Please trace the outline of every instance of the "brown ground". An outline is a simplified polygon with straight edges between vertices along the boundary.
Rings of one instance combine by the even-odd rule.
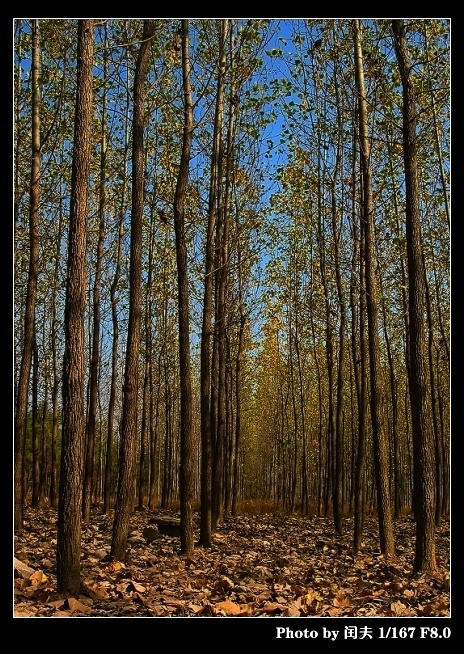
[[[60,616],[109,617],[134,616],[260,616],[445,617],[450,615],[450,526],[444,522],[437,532],[437,573],[431,576],[412,574],[415,523],[408,517],[396,521],[397,559],[387,563],[379,552],[377,523],[373,518],[366,521],[362,553],[355,555],[352,550],[352,520],[346,520],[345,536],[335,536],[330,518],[287,517],[273,514],[228,516],[214,536],[211,549],[196,547],[191,558],[180,555],[180,538],[163,536],[148,543],[142,534],[144,529],[158,512],[136,512],[132,518],[128,543],[128,555],[125,564],[109,560],[112,518],[95,511],[89,524],[83,526],[82,555],[83,593],[78,597],[63,599],[56,594],[56,511],[48,508],[26,511],[24,531],[15,540],[14,557],[21,562],[15,565],[14,582],[14,616],[56,617]]]

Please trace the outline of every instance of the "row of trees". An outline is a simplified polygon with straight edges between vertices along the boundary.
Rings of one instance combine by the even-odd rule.
[[[335,531],[342,533],[346,515],[355,515],[354,548],[360,549],[366,509],[378,511],[382,553],[395,556],[394,517],[412,508],[417,522],[415,569],[434,570],[434,527],[449,510],[449,261],[448,150],[449,112],[448,23],[443,20],[346,21],[202,20],[15,20],[15,522],[15,530],[22,530],[24,505],[48,501],[58,508],[58,582],[61,592],[75,592],[80,586],[80,530],[95,500],[114,513],[112,555],[124,561],[130,517],[134,507],[180,504],[182,553],[193,550],[193,508],[200,507],[200,544],[207,547],[225,512],[237,512],[239,500],[270,502],[276,509],[333,516]]]

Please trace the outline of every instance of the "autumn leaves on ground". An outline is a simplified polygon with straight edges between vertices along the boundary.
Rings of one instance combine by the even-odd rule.
[[[89,523],[83,525],[82,552],[82,595],[64,600],[56,594],[56,512],[48,507],[37,510],[27,509],[24,531],[15,538],[15,616],[153,617],[184,616],[241,616],[400,617],[404,616],[445,617],[450,615],[449,572],[449,525],[444,521],[437,531],[437,573],[432,576],[412,574],[415,524],[409,516],[396,521],[397,556],[394,562],[386,562],[379,551],[377,522],[373,518],[366,521],[362,552],[356,555],[352,548],[352,519],[345,520],[345,535],[336,537],[330,518],[285,516],[274,514],[245,514],[227,517],[214,535],[211,549],[196,547],[191,557],[180,555],[180,538],[162,535],[151,541],[143,536],[144,530],[160,515],[176,515],[172,512],[137,511],[132,515],[128,545],[128,556],[125,564],[109,559],[112,518],[96,512]]]

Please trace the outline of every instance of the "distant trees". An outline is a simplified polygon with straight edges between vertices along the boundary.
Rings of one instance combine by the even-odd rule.
[[[246,472],[248,496],[270,498],[284,510],[305,508],[305,480],[301,464],[309,475],[310,511],[333,514],[335,524],[341,498],[341,515],[355,511],[354,548],[360,549],[364,511],[379,511],[382,548],[391,557],[394,552],[393,518],[412,507],[412,444],[409,393],[411,311],[407,302],[409,279],[406,251],[405,195],[402,135],[395,118],[402,110],[401,96],[384,84],[401,82],[388,23],[355,24],[296,21],[292,41],[295,51],[292,70],[307,72],[275,83],[280,90],[282,114],[287,120],[282,133],[291,156],[278,170],[280,186],[271,198],[269,232],[278,246],[267,268],[267,324],[274,331],[273,315],[284,317],[273,338],[263,338],[256,359],[257,383],[253,401],[253,433]],[[429,213],[437,195],[427,189],[441,187],[440,178],[429,177],[432,167],[439,171],[440,151],[447,128],[446,100],[442,105],[440,143],[437,149],[433,101],[421,114],[421,136],[416,137],[418,156],[431,156],[434,164],[420,167],[419,182],[428,199],[421,202],[423,238],[422,256],[430,303],[421,321],[429,328],[429,368],[433,379],[443,371],[435,346],[445,367],[447,338],[433,339],[430,316],[438,317],[445,300],[437,286],[432,299],[430,282],[436,270],[443,282],[441,267],[432,254],[437,247],[447,259],[446,201],[442,198],[438,213]],[[436,28],[440,64],[426,83],[427,66],[420,66],[421,87],[428,96],[444,98],[443,59],[448,48],[439,25],[410,21],[406,31],[417,55],[425,45],[427,34]],[[438,422],[434,424],[436,459],[441,470],[442,436]],[[353,38],[359,39],[363,27],[362,56],[356,59]],[[296,377],[299,347],[305,362],[301,378]],[[306,55],[317,36],[324,37],[312,57]],[[372,43],[387,38],[390,47],[378,52]],[[355,68],[358,61],[358,85],[349,87],[348,80],[356,81]],[[438,467],[434,475],[436,487],[442,489]],[[351,340],[351,351],[343,350],[344,338]],[[441,406],[430,384],[434,407]],[[309,434],[304,435],[304,425],[311,425]],[[335,444],[339,429],[341,449]],[[294,392],[297,379],[302,391]]]

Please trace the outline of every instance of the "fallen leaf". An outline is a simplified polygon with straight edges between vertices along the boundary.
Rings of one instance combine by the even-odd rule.
[[[263,607],[263,611],[267,613],[275,614],[276,613],[280,613],[286,610],[287,608],[286,606],[281,604],[270,602],[266,602]]]
[[[29,579],[30,576],[35,572],[34,569],[28,566],[17,558],[14,558],[14,569],[18,574],[20,576],[25,579]]]
[[[320,593],[309,588],[304,596],[301,597],[301,603],[305,605],[311,605],[314,601],[318,601],[322,599]]]
[[[221,602],[214,604],[214,610],[223,612],[227,615],[237,615],[241,613],[241,606],[229,600],[226,600]]]
[[[195,613],[199,613],[203,608],[203,607],[204,606],[191,603],[188,606],[189,609]]]
[[[69,598],[68,597],[67,604],[72,613],[91,613],[92,609],[88,606],[87,605],[82,603],[74,598]]]
[[[38,585],[46,581],[47,577],[43,572],[39,571],[35,571],[29,578],[32,584],[34,585]]]
[[[221,576],[217,581],[214,586],[215,590],[222,591],[227,591],[231,590],[234,586],[234,585],[233,581],[229,578],[225,576]]]
[[[20,608],[18,608],[14,610],[14,617],[30,617],[35,614],[30,612],[32,611],[26,609]]]
[[[347,607],[351,605],[351,601],[349,597],[343,591],[339,591],[335,597],[333,601],[334,606],[339,607]]]
[[[65,605],[65,600],[61,599],[57,599],[59,600],[55,600],[49,601],[47,603],[48,605],[57,608],[55,609],[63,608]]]
[[[125,568],[125,564],[119,561],[112,561],[106,566],[105,570],[108,572],[116,572],[121,570]]]
[[[267,590],[260,593],[260,594],[256,596],[256,600],[257,602],[261,602],[269,600],[272,596],[273,594],[271,590]]]
[[[393,602],[390,606],[391,609],[394,614],[398,616],[409,616],[414,615],[414,613],[409,607],[398,601],[397,602]]]
[[[134,602],[138,603],[139,604],[144,605],[146,604],[145,600],[141,594],[137,592],[136,591],[134,598],[133,597]]]

